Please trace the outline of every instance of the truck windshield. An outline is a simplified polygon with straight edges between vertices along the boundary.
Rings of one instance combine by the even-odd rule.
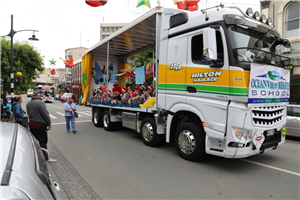
[[[260,29],[251,28],[241,25],[230,25],[228,28],[231,44],[234,56],[236,62],[251,62],[262,63],[282,67],[283,63],[282,61],[289,59],[278,54],[280,49],[278,45],[274,45],[276,41],[275,36],[265,32],[258,30]]]

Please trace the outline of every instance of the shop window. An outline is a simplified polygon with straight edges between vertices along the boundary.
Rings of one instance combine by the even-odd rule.
[[[299,13],[300,7],[300,2],[296,2],[289,5],[286,11],[285,23],[286,29],[286,38],[300,36],[300,11]]]
[[[212,62],[205,59],[203,53],[203,35],[201,34],[199,35],[197,35],[192,38],[192,46],[191,44],[192,50],[191,49],[192,55],[192,59],[193,63],[197,64],[206,65],[211,65],[212,63]],[[217,47],[217,51],[218,59],[223,62],[223,56],[224,58],[223,52],[224,54],[223,47],[223,46],[221,34],[218,30],[216,33]]]

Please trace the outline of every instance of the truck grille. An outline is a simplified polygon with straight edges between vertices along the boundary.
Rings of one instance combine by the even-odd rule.
[[[252,110],[252,114],[253,124],[256,126],[268,127],[272,127],[282,122],[284,114],[284,106],[270,106],[266,107],[255,107],[250,110]]]

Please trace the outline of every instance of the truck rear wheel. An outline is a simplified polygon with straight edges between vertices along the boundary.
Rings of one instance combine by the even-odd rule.
[[[102,111],[99,109],[95,109],[93,110],[93,114],[92,118],[93,122],[96,127],[103,127]]]
[[[114,129],[115,123],[111,122],[110,119],[109,111],[107,110],[106,109],[103,113],[102,118],[103,126],[106,131],[110,131]]]
[[[156,127],[155,120],[151,117],[147,117],[142,121],[141,128],[141,132],[140,130],[142,141],[143,139],[144,144],[145,144],[152,147],[157,146],[164,140],[164,135],[158,135],[156,131]]]
[[[185,123],[181,125],[180,125],[176,133],[175,139],[175,143],[177,151],[181,157],[187,160],[191,161],[195,161],[205,156],[205,134],[202,128],[202,127],[199,126],[193,123]]]

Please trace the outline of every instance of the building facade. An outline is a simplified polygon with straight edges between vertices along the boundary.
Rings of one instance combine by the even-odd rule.
[[[75,60],[72,69],[72,93],[78,96],[79,98],[82,94],[82,58],[78,58],[80,59]]]
[[[101,23],[100,26],[100,41],[101,41],[112,34],[117,31],[123,27],[127,25],[127,23]]]
[[[65,50],[65,59],[68,60],[72,57],[73,59],[73,63],[74,65],[74,61],[80,58],[84,55],[85,51],[89,48],[82,47],[78,47],[76,48],[70,48]],[[65,85],[64,85],[66,93],[67,91],[71,92],[72,84],[72,68],[65,67]]]
[[[276,30],[281,34],[282,38],[288,39],[291,44],[291,48],[286,48],[282,46],[281,51],[282,55],[291,58],[291,62],[294,66],[290,77],[291,81],[290,90],[291,95],[290,100],[290,104],[300,104],[300,0],[284,0],[280,1],[276,0],[260,0],[261,6],[261,13],[266,15],[268,17],[272,17]],[[274,13],[274,20],[273,18]]]

